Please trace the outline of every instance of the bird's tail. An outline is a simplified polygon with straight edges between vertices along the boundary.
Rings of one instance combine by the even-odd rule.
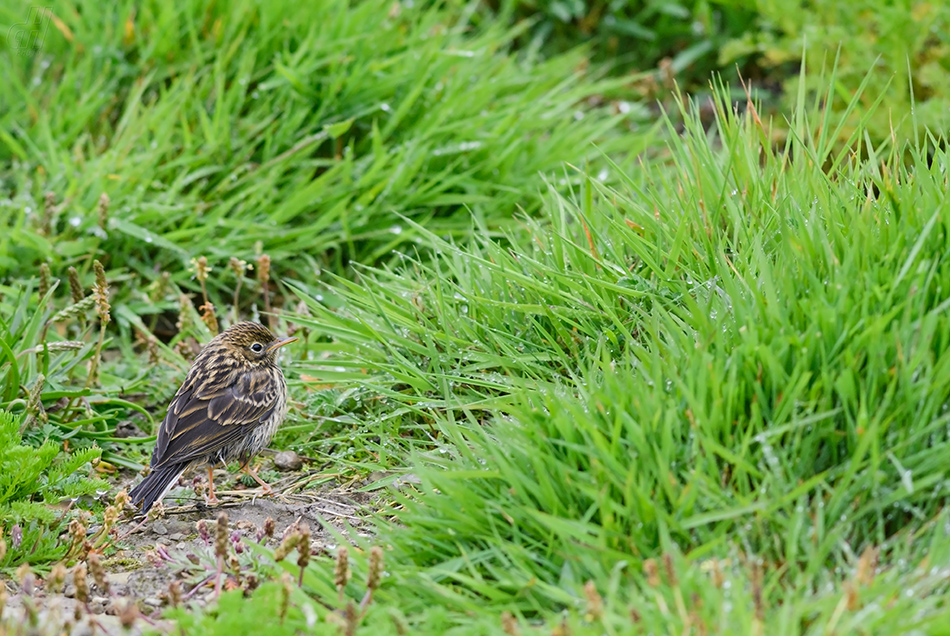
[[[146,476],[143,481],[130,491],[129,496],[133,504],[140,506],[141,514],[146,514],[156,502],[163,499],[168,490],[175,484],[188,465],[189,464],[174,464],[155,470]]]

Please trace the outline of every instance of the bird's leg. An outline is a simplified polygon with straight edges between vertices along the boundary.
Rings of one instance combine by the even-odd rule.
[[[268,495],[273,494],[273,490],[271,486],[265,482],[257,475],[257,471],[250,468],[249,462],[241,465],[241,471],[253,478],[261,487],[264,495]]]
[[[213,471],[213,466],[209,465],[207,466],[209,494],[205,496],[205,500],[207,504],[215,504],[219,502],[214,492]]]

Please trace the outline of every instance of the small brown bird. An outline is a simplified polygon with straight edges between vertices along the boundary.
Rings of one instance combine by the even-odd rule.
[[[241,322],[232,326],[211,340],[195,359],[184,382],[177,392],[159,429],[150,464],[151,472],[130,493],[131,500],[145,513],[164,496],[185,470],[207,466],[210,492],[208,503],[216,502],[212,479],[212,468],[216,463],[240,460],[241,470],[252,477],[269,493],[271,488],[249,468],[249,460],[266,447],[286,415],[287,407],[287,387],[277,361],[278,349],[298,338],[277,338],[268,328],[253,322]]]

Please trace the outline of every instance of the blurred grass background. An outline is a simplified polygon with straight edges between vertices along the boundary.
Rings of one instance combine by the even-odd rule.
[[[66,552],[55,539],[70,517],[47,512],[65,499],[100,514],[102,480],[147,462],[153,428],[200,344],[235,319],[260,319],[305,338],[285,359],[295,408],[272,446],[299,450],[381,497],[376,537],[339,539],[386,546],[388,578],[363,622],[374,633],[930,633],[946,620],[948,532],[944,502],[950,384],[946,191],[950,9],[933,2],[806,2],[794,11],[777,2],[412,2],[336,0],[314,3],[190,2],[59,2],[37,19],[43,36],[27,51],[19,35],[32,14],[23,4],[1,3],[0,113],[0,398],[4,448],[0,448],[1,568],[45,567]],[[337,601],[332,562],[311,563],[285,627],[302,630],[312,614],[332,622]],[[273,620],[275,583],[247,601],[248,615]],[[177,615],[183,627],[224,631],[212,612]]]

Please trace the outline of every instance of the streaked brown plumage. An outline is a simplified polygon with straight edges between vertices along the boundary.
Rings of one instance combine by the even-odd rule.
[[[184,471],[202,466],[208,466],[210,494],[209,502],[215,502],[211,471],[213,464],[239,460],[243,469],[269,492],[269,486],[247,467],[250,459],[266,447],[285,416],[287,408],[287,392],[285,380],[277,362],[278,349],[297,338],[277,338],[267,327],[251,322],[242,322],[232,326],[211,340],[195,359],[184,382],[173,399],[158,432],[156,445],[151,458],[149,475],[130,492],[130,498],[144,513],[161,500]]]

